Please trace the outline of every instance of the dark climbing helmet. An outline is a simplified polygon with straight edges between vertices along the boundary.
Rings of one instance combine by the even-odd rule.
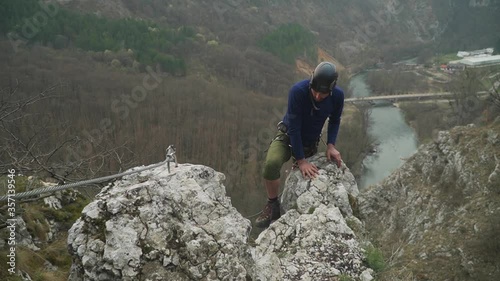
[[[331,91],[335,86],[338,78],[338,74],[335,65],[329,62],[321,62],[315,69],[311,77],[310,82],[310,87],[318,92],[325,93],[331,93]]]

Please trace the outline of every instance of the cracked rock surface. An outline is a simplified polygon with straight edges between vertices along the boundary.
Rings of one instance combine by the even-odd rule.
[[[166,165],[128,176],[105,188],[96,197],[94,201],[84,208],[82,215],[69,231],[68,243],[73,262],[69,280],[244,280],[248,274],[246,267],[251,268],[252,261],[249,249],[246,243],[251,225],[249,221],[241,216],[231,204],[223,185],[224,175],[204,166],[183,164],[168,173]]]
[[[298,171],[291,172],[287,182],[283,205],[288,212],[259,235],[255,246],[248,243],[251,224],[231,204],[223,186],[224,175],[206,166],[183,164],[169,172],[166,165],[125,177],[103,189],[90,204],[85,207],[81,216],[69,231],[68,242],[73,261],[69,280],[273,280],[338,280],[341,276],[350,277],[354,280],[371,280],[372,272],[363,265],[364,254],[351,227],[362,227],[361,222],[354,217],[349,200],[358,194],[357,186],[349,170],[342,171],[319,156],[309,159],[320,168],[320,177],[313,181],[304,180]]]
[[[320,175],[314,180],[305,180],[298,170],[293,171],[288,177],[282,197],[282,206],[288,212],[261,233],[256,241],[257,245],[254,253],[256,264],[257,280],[338,280],[340,275],[348,276],[356,280],[371,280],[371,270],[366,268],[363,264],[364,255],[354,232],[347,224],[346,219],[357,225],[361,225],[360,221],[353,216],[353,211],[349,203],[349,195],[354,197],[359,193],[353,176],[348,169],[338,169],[334,164],[327,162],[324,156],[317,155],[307,160],[316,164],[320,170]]]

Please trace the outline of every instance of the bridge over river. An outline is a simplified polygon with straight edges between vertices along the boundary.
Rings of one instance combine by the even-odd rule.
[[[360,97],[344,99],[346,103],[364,102],[368,102],[382,100],[393,102],[404,100],[412,100],[435,99],[451,99],[456,94],[451,92],[440,92],[438,93],[420,93],[410,94],[388,95]],[[476,93],[479,95],[482,94],[489,94],[485,91]]]

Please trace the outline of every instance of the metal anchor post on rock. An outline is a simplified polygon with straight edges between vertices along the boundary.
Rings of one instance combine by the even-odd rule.
[[[168,171],[170,174],[170,162],[175,161],[175,167],[179,167],[178,166],[176,155],[175,153],[176,153],[175,147],[173,145],[169,145],[167,149],[166,150],[166,158]]]

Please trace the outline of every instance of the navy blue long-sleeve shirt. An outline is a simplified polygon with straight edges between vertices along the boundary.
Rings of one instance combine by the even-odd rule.
[[[309,80],[304,80],[295,84],[290,90],[288,98],[288,108],[283,120],[287,127],[294,157],[299,160],[304,158],[304,154],[303,147],[313,146],[319,138],[324,124],[327,118],[329,118],[327,144],[335,144],[339,129],[344,102],[344,93],[342,89],[336,86],[332,91],[332,94],[320,102],[312,101],[311,96],[311,91],[309,87]],[[317,111],[313,106],[313,102],[318,109]]]

